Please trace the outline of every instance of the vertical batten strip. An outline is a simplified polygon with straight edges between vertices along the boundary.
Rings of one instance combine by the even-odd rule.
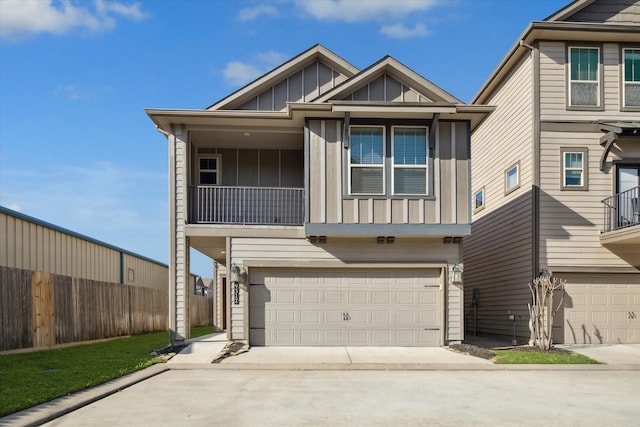
[[[337,158],[336,160],[338,164],[336,168],[336,173],[341,174],[339,173],[343,170],[342,167],[343,162],[342,158],[343,136],[341,130],[342,126],[340,121],[336,121],[337,153]],[[337,211],[337,223],[343,223],[343,215],[342,192],[342,177],[338,176],[336,179],[336,185],[335,192]]]
[[[321,173],[320,182],[321,187],[320,190],[321,197],[320,198],[320,223],[326,223],[327,195],[327,190],[326,186],[327,180],[327,160],[326,156],[327,146],[326,121],[322,120],[320,123],[320,138],[319,145],[320,155],[319,157],[320,161],[320,165],[319,165]]]
[[[441,158],[440,157],[440,125],[436,130],[435,136],[434,173],[433,175],[434,179],[434,184],[435,200],[436,204],[435,209],[435,223],[440,225],[441,221],[441,196],[440,198],[441,190],[440,167]],[[421,204],[424,205],[424,202]],[[425,222],[426,224],[426,217]]]
[[[454,121],[451,124],[451,179],[451,186],[450,190],[453,195],[451,199],[452,207],[451,205],[452,213],[451,222],[456,224],[457,220],[457,176],[456,135],[456,125]]]

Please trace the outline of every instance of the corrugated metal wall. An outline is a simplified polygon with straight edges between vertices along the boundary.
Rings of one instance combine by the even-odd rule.
[[[164,290],[168,290],[168,267],[141,256],[46,223],[19,213],[0,207],[0,266],[45,272],[78,278],[113,283],[120,283]]]

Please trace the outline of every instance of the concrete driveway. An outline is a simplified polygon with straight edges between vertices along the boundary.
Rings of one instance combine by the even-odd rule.
[[[606,364],[613,365],[636,365],[640,364],[640,344],[623,344],[601,345],[591,345],[558,345],[559,348],[563,348],[588,357]]]
[[[637,391],[640,386],[640,371],[530,371],[480,371],[296,370],[169,370],[46,424],[50,426],[114,426],[170,425],[209,426],[214,425],[259,426],[377,426],[400,425],[457,426],[632,426],[638,423]]]

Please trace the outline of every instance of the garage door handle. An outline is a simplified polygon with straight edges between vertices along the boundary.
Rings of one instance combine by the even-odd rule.
[[[350,317],[349,313],[343,313],[343,321],[347,321],[351,320],[351,315]]]

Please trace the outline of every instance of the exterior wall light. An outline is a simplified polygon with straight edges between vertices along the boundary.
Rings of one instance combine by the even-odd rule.
[[[451,276],[451,280],[452,284],[457,285],[462,285],[462,274],[463,270],[461,269],[459,265],[454,265],[452,269]]]

